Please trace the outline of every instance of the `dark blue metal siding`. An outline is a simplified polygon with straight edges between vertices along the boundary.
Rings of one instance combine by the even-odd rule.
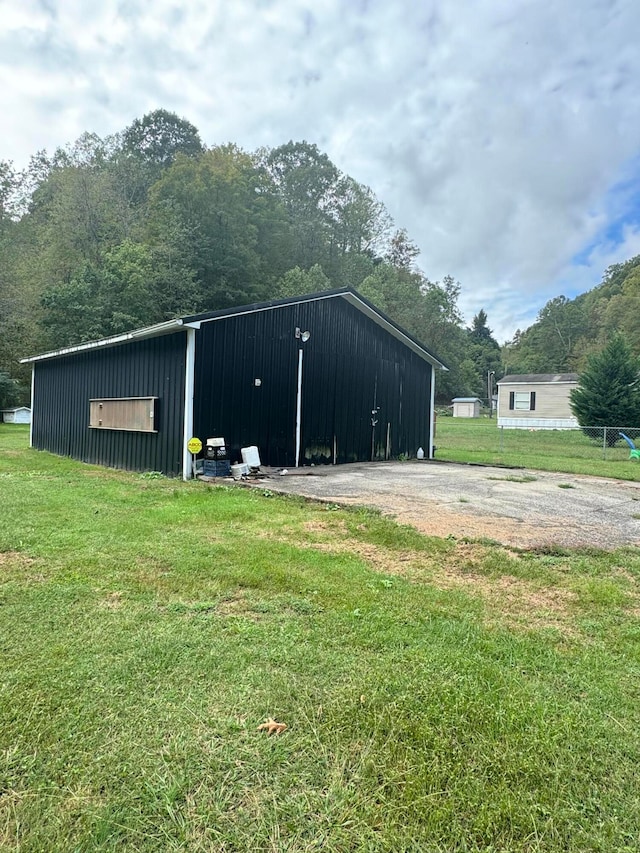
[[[194,431],[199,437],[224,436],[234,459],[239,458],[241,446],[258,445],[263,464],[290,467],[295,463],[295,437],[298,349],[303,349],[302,432],[301,463],[337,462],[362,461],[415,453],[419,446],[428,449],[432,366],[341,297],[334,297],[219,319],[201,325],[196,348]],[[310,331],[311,339],[304,343],[294,337],[296,327]]]
[[[186,333],[181,331],[173,334],[102,349],[84,351],[63,357],[37,362],[34,367],[33,443],[35,447],[88,462],[132,470],[155,470],[174,475],[181,473],[183,418],[184,414]],[[158,398],[156,433],[89,429],[89,400],[93,398],[153,396]]]

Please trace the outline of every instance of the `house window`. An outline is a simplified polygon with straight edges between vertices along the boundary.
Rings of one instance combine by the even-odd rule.
[[[530,411],[534,411],[536,407],[536,392],[528,392],[521,391],[517,392],[510,392],[509,399],[509,410]]]
[[[144,432],[157,432],[157,420],[156,405],[158,397],[132,397],[130,398],[109,398],[93,399],[89,401],[90,405],[89,428]]]

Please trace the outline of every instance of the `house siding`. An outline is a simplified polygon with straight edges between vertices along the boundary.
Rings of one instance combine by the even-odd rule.
[[[550,382],[546,383],[519,383],[499,384],[498,405],[498,425],[517,428],[571,428],[578,425],[570,409],[570,389],[577,387],[577,382]],[[510,409],[510,395],[519,392],[535,395],[535,410]]]
[[[363,461],[415,453],[419,446],[429,447],[432,366],[345,300],[336,297],[281,306],[258,312],[220,318],[202,323],[196,346],[194,430],[200,437],[224,436],[233,459],[239,457],[242,446],[257,445],[264,465],[290,467],[295,464],[298,352],[303,351],[300,464]],[[295,328],[312,333],[306,344],[295,337]]]
[[[34,365],[32,443],[34,447],[87,462],[124,469],[145,471],[156,470],[175,475],[181,471],[182,459],[186,335],[183,330],[172,334],[98,350],[90,350],[39,362]],[[118,430],[89,428],[89,400],[93,398],[138,397],[157,396],[157,433],[143,433]]]

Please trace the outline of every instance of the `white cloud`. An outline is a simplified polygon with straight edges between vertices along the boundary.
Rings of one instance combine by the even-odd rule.
[[[207,144],[233,141],[249,150],[303,138],[318,144],[341,169],[370,185],[422,249],[422,266],[433,280],[451,272],[462,284],[462,307],[468,321],[483,306],[500,340],[529,324],[546,301],[561,292],[571,296],[596,284],[604,268],[597,265],[638,247],[633,218],[611,246],[611,225],[633,215],[633,192],[619,182],[637,176],[640,121],[640,53],[637,49],[640,13],[634,0],[560,0],[546,5],[530,0],[482,0],[466,4],[431,0],[418,4],[410,0],[326,0],[321,5],[304,0],[197,0],[178,6],[168,0],[89,3],[73,0],[57,3],[0,1],[0,108],[6,120],[0,155],[23,164],[40,148],[55,149],[89,130],[107,136],[154,108],[165,107],[194,122]],[[573,257],[586,251],[588,261],[575,265]]]

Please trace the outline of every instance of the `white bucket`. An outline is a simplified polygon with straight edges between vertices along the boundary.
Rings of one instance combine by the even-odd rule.
[[[255,468],[259,468],[261,464],[258,449],[255,445],[250,447],[242,448],[241,451],[243,462],[250,467]]]
[[[232,464],[231,467],[231,474],[234,480],[240,480],[245,473],[246,466],[243,464]]]

